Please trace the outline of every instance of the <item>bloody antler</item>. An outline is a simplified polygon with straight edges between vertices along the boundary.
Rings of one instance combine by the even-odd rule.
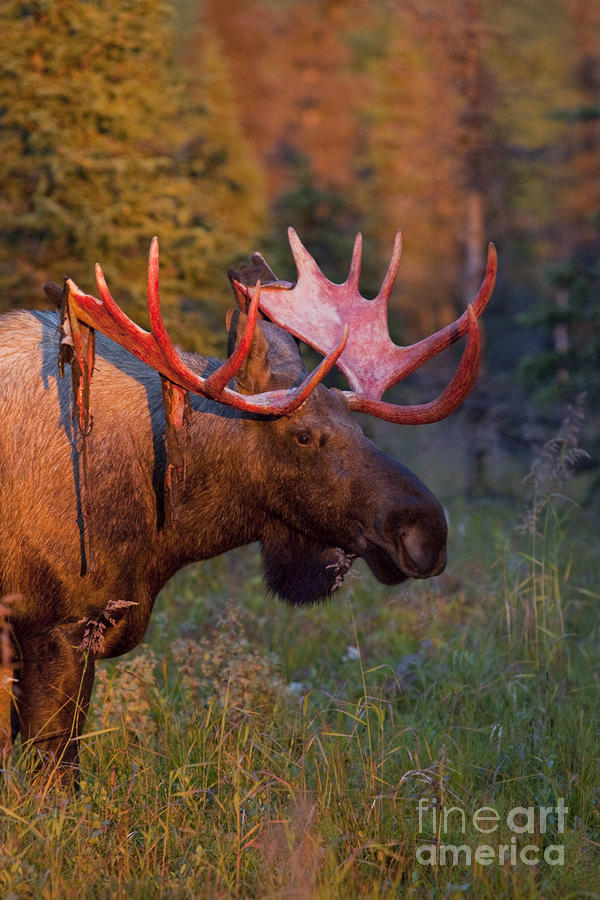
[[[337,361],[345,346],[348,329],[343,327],[335,347],[320,364],[297,388],[290,390],[277,390],[255,395],[245,395],[226,387],[241,366],[250,348],[255,328],[260,298],[260,283],[256,287],[241,340],[235,351],[222,366],[206,378],[198,375],[184,363],[165,330],[161,315],[158,282],[159,254],[158,241],[155,236],[151,244],[148,269],[148,306],[152,331],[148,332],[136,325],[120,308],[110,294],[100,266],[96,265],[96,278],[102,301],[82,292],[72,280],[67,279],[68,301],[71,310],[78,320],[100,331],[148,364],[184,391],[189,390],[245,412],[269,415],[288,415],[300,407],[317,384]]]
[[[253,301],[260,294],[260,307],[273,321],[324,354],[336,347],[346,325],[349,330],[347,343],[336,364],[344,372],[352,390],[343,392],[349,407],[396,423],[425,424],[445,418],[458,408],[472,389],[478,372],[480,352],[479,319],[492,293],[496,277],[497,259],[493,244],[489,245],[486,271],[482,285],[473,303],[458,320],[423,340],[408,347],[399,347],[392,342],[387,328],[387,310],[389,298],[399,266],[401,251],[401,232],[396,234],[391,261],[377,298],[370,301],[361,296],[358,289],[363,238],[358,234],[355,242],[349,274],[344,284],[333,284],[325,276],[291,227],[287,232],[299,275],[295,287],[284,283],[263,286],[260,291],[248,289]],[[416,406],[400,406],[380,400],[385,391],[464,335],[468,335],[468,343],[455,376],[440,396],[430,403]]]

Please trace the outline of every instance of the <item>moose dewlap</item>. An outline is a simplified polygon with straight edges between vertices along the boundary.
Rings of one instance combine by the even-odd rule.
[[[124,654],[143,638],[158,591],[180,567],[251,542],[260,541],[267,589],[290,603],[308,604],[330,596],[341,584],[354,559],[361,556],[384,585],[440,574],[446,563],[446,523],[439,503],[414,473],[386,455],[366,438],[350,413],[359,409],[401,424],[433,422],[454,412],[474,385],[480,352],[477,320],[492,293],[497,263],[491,248],[483,285],[472,307],[453,324],[409,348],[394,346],[387,333],[387,302],[400,260],[399,236],[379,296],[370,302],[358,293],[361,242],[357,238],[348,280],[341,286],[329,283],[292,230],[289,238],[299,272],[296,286],[278,281],[259,254],[233,281],[240,309],[228,316],[230,355],[225,363],[175,349],[161,321],[158,286],[158,242],[152,241],[148,275],[149,333],[135,325],[114,302],[98,266],[99,300],[84,293],[68,278],[63,289],[47,284],[47,294],[58,301],[60,313],[15,311],[0,318],[0,475],[0,513],[4,536],[0,549],[0,596],[12,594],[8,619],[12,651],[0,658],[0,753],[8,751],[18,733],[66,772],[76,770],[78,742],[90,697],[96,659]],[[438,400],[419,406],[398,407],[381,399],[382,392],[463,335],[469,339],[456,375]],[[314,373],[306,373],[298,351],[298,336],[326,356]],[[321,378],[336,363],[347,376],[351,390],[326,389]],[[72,377],[60,377],[69,364]]]

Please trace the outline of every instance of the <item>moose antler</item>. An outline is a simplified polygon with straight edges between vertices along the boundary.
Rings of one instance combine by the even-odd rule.
[[[370,301],[361,296],[358,289],[362,249],[362,236],[357,234],[349,274],[344,284],[334,284],[326,278],[313,258],[303,245],[294,229],[290,227],[287,233],[299,275],[295,287],[283,282],[265,285],[259,290],[235,285],[238,289],[245,290],[254,302],[258,293],[261,310],[276,323],[324,354],[337,347],[344,328],[349,327],[349,337],[336,363],[346,376],[352,390],[343,392],[349,408],[374,415],[392,422],[408,424],[425,424],[445,418],[460,406],[473,387],[477,376],[480,354],[480,337],[477,319],[482,313],[493,291],[497,267],[495,245],[489,244],[485,276],[476,298],[459,319],[432,335],[410,346],[402,347],[393,344],[388,332],[387,311],[389,297],[398,271],[402,244],[401,231],[396,234],[391,261],[377,297]],[[468,343],[454,378],[440,396],[431,403],[413,406],[400,406],[380,400],[384,392],[464,335],[468,335]]]
[[[207,378],[201,377],[185,364],[167,333],[161,316],[158,279],[159,261],[158,239],[154,237],[151,243],[148,268],[148,307],[152,331],[148,332],[137,325],[122,311],[111,295],[100,266],[96,264],[96,278],[102,301],[81,291],[71,279],[67,279],[68,301],[72,313],[87,326],[97,329],[151,366],[179,388],[197,393],[242,411],[267,415],[288,415],[300,407],[318,383],[334,365],[345,347],[348,329],[343,328],[334,348],[311,374],[296,388],[289,390],[277,390],[254,395],[244,395],[226,386],[237,373],[249,351],[254,333],[260,300],[260,283],[256,286],[241,341],[228,360]]]

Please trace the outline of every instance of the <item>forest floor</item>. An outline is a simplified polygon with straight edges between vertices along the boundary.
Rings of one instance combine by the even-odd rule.
[[[0,787],[0,895],[4,898],[296,897],[301,898],[561,898],[600,897],[600,565],[592,512],[551,494],[537,498],[537,531],[525,530],[532,509],[489,499],[449,504],[450,537],[448,570],[439,579],[385,589],[359,564],[333,602],[310,608],[291,609],[265,596],[257,548],[251,546],[179,573],[160,595],[145,644],[124,659],[100,664],[87,732],[82,741],[82,784],[75,798],[30,782],[26,755],[16,749]]]

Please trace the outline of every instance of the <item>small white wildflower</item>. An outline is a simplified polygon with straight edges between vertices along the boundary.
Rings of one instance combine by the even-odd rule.
[[[286,691],[291,694],[298,696],[303,692],[304,688],[303,683],[294,681],[289,683],[286,688]]]
[[[346,652],[343,657],[343,661],[350,661],[360,659],[360,653],[359,649],[355,646],[347,646]]]

